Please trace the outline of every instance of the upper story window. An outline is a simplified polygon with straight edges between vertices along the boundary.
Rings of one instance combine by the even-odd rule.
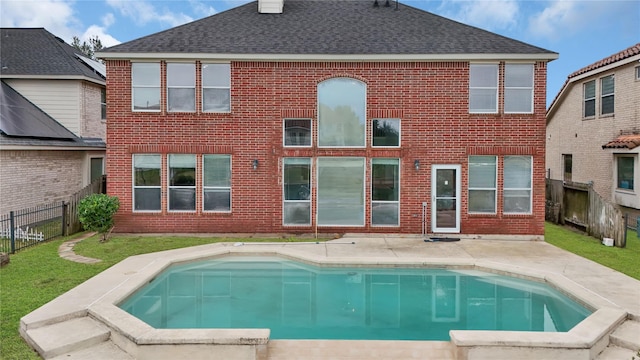
[[[504,109],[505,113],[533,113],[534,69],[533,64],[507,64],[505,67],[505,90]]]
[[[311,146],[312,142],[311,137],[311,119],[284,119],[284,146],[289,147],[307,147]]]
[[[230,64],[202,64],[202,102],[203,112],[230,112],[231,108],[230,103],[231,73]]]
[[[321,82],[318,86],[318,145],[322,147],[365,147],[366,92],[366,84],[355,79],[347,78],[334,78]]]
[[[600,79],[601,85],[601,115],[614,114],[614,75],[610,75]]]
[[[101,118],[102,120],[106,120],[107,115],[106,108],[106,88],[101,88]]]
[[[563,175],[563,181],[568,181],[568,182],[572,181],[572,154],[564,154],[562,155],[563,159],[564,170]]]
[[[132,106],[134,111],[160,111],[160,63],[132,63],[132,72],[131,76],[132,80]]]
[[[596,86],[595,80],[585,82],[583,86],[584,100],[583,115],[586,119],[586,117],[591,117],[595,116],[595,101],[596,93],[595,84]]]
[[[635,78],[636,80],[640,80],[640,66],[636,66],[638,67],[635,67]]]
[[[167,111],[172,112],[195,112],[195,64],[183,63],[167,63]]]
[[[377,147],[400,147],[400,119],[373,119],[372,137],[373,136],[372,142],[372,146]]]
[[[498,64],[470,64],[469,94],[469,113],[497,113],[498,99]]]

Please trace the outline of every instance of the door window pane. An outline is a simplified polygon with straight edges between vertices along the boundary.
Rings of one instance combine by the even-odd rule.
[[[203,211],[214,211],[227,212],[231,211],[231,155],[203,155]]]
[[[325,147],[365,147],[366,93],[366,86],[363,82],[349,78],[335,78],[324,81],[318,85],[318,145]]]
[[[283,221],[284,225],[311,225],[311,175],[311,162],[310,158],[284,158],[283,163],[284,167],[283,172]]]
[[[372,190],[371,194],[372,204],[371,225],[378,225],[399,226],[399,159],[372,159]]]
[[[318,173],[317,198],[318,225],[323,226],[339,225],[350,226],[364,226],[364,169],[365,163],[364,158],[338,157],[320,157],[317,163],[317,169]]]
[[[159,211],[161,208],[161,180],[160,176],[161,170],[161,155],[134,154],[133,159],[133,172],[134,180],[133,195],[134,211]]]

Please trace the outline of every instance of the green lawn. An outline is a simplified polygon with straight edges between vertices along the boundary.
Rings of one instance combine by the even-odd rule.
[[[39,359],[38,355],[23,341],[18,332],[19,319],[30,312],[123,259],[133,255],[217,242],[295,241],[316,241],[311,239],[264,239],[185,237],[115,236],[106,243],[99,243],[97,237],[90,238],[76,245],[74,250],[81,255],[102,259],[100,264],[79,264],[62,259],[57,255],[57,250],[61,243],[74,237],[57,239],[19,252],[11,256],[11,263],[0,270],[0,359],[12,360]],[[601,245],[598,240],[573,232],[563,227],[547,224],[545,238],[550,243],[620,271],[640,280],[640,268],[638,260],[640,256],[640,242],[637,238],[635,232],[628,232],[627,248],[621,249]]]
[[[556,246],[621,272],[634,278],[640,280],[640,242],[635,231],[627,230],[626,248],[609,247],[602,245],[600,240],[591,237],[585,236],[580,233],[572,231],[564,227],[548,223],[545,223],[545,241]]]

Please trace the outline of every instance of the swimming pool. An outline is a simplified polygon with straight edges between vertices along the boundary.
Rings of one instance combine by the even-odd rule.
[[[474,270],[448,270],[413,267],[322,267],[275,256],[227,256],[209,260],[172,265],[118,306],[156,329],[222,328],[267,328],[271,330],[270,339],[422,340],[449,340],[449,330],[504,330],[546,332],[566,332],[590,315],[591,311],[546,284],[533,281]]]

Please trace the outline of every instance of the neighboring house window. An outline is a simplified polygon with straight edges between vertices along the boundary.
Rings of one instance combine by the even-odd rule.
[[[533,113],[534,66],[531,64],[507,64],[505,67],[505,88],[504,99],[505,113]]]
[[[202,102],[203,112],[230,112],[231,108],[230,103],[231,77],[231,69],[230,64],[202,64]]]
[[[203,155],[203,210],[217,212],[231,212],[231,155]]]
[[[172,112],[195,112],[195,64],[189,63],[167,63],[167,111]]]
[[[572,155],[570,154],[563,154],[563,161],[564,171],[563,180],[567,182],[571,182],[572,180]]]
[[[469,213],[487,213],[496,214],[497,177],[497,156],[469,156],[469,200]]]
[[[392,159],[374,158],[372,161],[372,170],[371,175],[372,179],[371,186],[371,225],[376,226],[399,226],[399,159]]]
[[[106,88],[101,88],[101,120],[106,120],[107,116],[106,101]]]
[[[532,189],[532,156],[504,156],[504,190],[503,194],[504,198],[503,209],[504,213],[531,213]]]
[[[400,119],[373,119],[372,137],[373,136],[372,142],[372,146],[377,147],[400,147]]]
[[[311,136],[311,119],[284,119],[284,146],[299,147],[308,147],[312,145]]]
[[[133,197],[134,211],[161,211],[161,155],[149,154],[135,154],[133,157]]]
[[[601,115],[614,114],[614,75],[610,75],[601,79]]]
[[[160,63],[132,63],[132,105],[134,111],[160,111]]]
[[[283,225],[311,225],[311,158],[283,158]]]
[[[635,69],[635,76],[636,80],[640,80],[640,66],[637,66]]]
[[[319,226],[364,226],[364,189],[365,159],[360,157],[319,157],[317,161],[317,221]]]
[[[635,158],[630,156],[618,156],[617,159],[617,188],[627,190],[634,190],[634,166]]]
[[[498,97],[498,64],[470,64],[469,94],[469,113],[497,113]]]
[[[195,211],[196,194],[195,191],[196,156],[191,154],[170,154],[168,157],[168,180],[169,190],[168,209],[171,211]]]
[[[97,179],[101,177],[103,174],[103,158],[99,157],[101,158],[91,158],[90,161],[90,181],[92,182]]]
[[[583,88],[584,96],[584,117],[591,117],[595,116],[596,89],[595,88],[596,83],[594,79],[591,81],[587,82],[583,85],[584,89]]]
[[[321,82],[318,86],[318,145],[322,147],[365,147],[366,94],[366,84],[355,79],[347,78],[334,78]]]

